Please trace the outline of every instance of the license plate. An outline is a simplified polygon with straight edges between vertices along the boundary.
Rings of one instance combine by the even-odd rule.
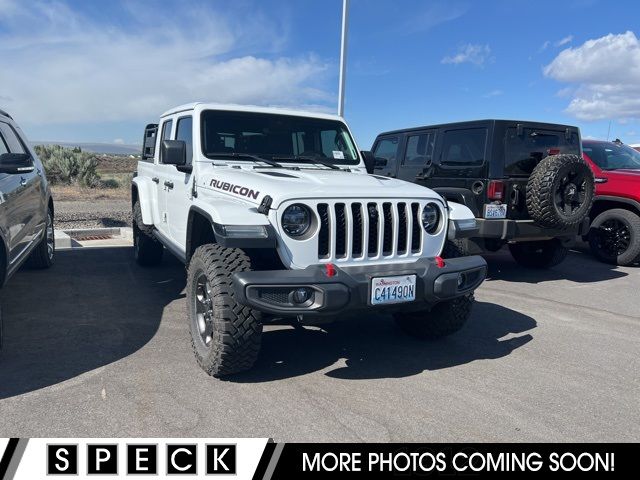
[[[372,279],[371,287],[371,305],[391,304],[414,301],[416,297],[416,275],[404,275],[400,276],[378,277]]]
[[[507,214],[507,205],[505,204],[498,205],[494,204],[488,204],[484,206],[484,218],[489,219],[502,219],[506,218]]]

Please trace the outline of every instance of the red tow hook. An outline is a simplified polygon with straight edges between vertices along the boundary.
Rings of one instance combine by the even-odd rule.
[[[435,258],[436,264],[438,268],[444,268],[446,264],[444,260],[441,256],[436,256]]]
[[[325,265],[325,272],[328,278],[329,277],[334,277],[337,273],[335,265],[331,263],[329,263]]]

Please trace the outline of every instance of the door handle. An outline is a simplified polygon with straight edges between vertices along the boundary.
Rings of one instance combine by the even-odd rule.
[[[25,177],[21,177],[20,184],[21,186],[25,186],[27,183],[27,179]]]
[[[38,168],[36,172],[38,176],[42,176],[42,171],[39,169]]]
[[[165,181],[163,185],[169,189],[173,189],[174,187],[174,186],[173,182],[169,181]]]
[[[159,184],[159,178],[157,177],[153,177],[152,180],[154,183]]]

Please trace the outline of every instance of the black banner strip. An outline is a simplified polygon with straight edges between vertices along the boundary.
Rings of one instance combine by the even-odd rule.
[[[265,446],[257,467],[251,480],[262,480],[266,472],[271,460],[276,444],[270,439]]]
[[[15,452],[18,445],[19,439],[17,438],[10,438],[7,445],[4,453],[0,462],[0,480],[4,480],[13,456]]]

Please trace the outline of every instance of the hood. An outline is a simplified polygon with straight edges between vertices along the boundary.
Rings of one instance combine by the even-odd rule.
[[[227,166],[200,165],[197,183],[200,188],[205,188],[256,204],[260,203],[267,194],[273,199],[272,208],[277,208],[282,202],[294,199],[343,198],[440,198],[437,194],[430,189],[407,182],[375,175],[369,175],[360,171],[349,172],[325,169],[316,169],[302,168],[298,170],[275,168],[235,168]]]

